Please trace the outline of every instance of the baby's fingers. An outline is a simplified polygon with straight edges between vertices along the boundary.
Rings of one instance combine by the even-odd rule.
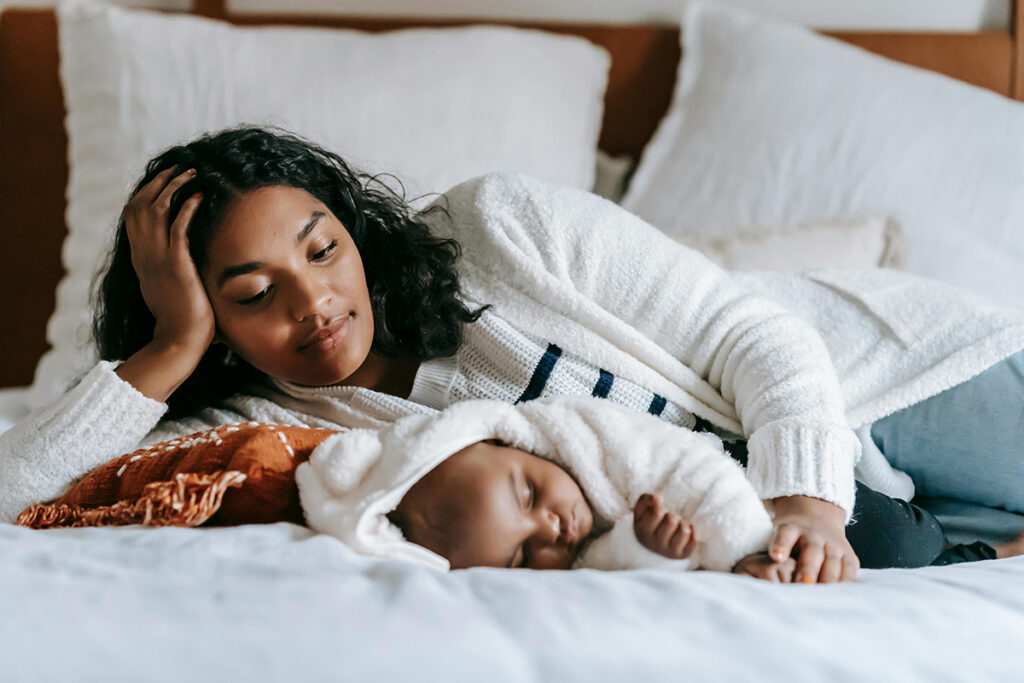
[[[662,554],[670,555],[673,536],[682,524],[678,517],[672,513],[665,513],[662,517],[657,527],[654,532],[654,539]]]
[[[692,525],[688,524],[679,524],[672,538],[670,545],[671,554],[676,559],[686,559],[691,555],[696,546],[696,536]]]
[[[663,514],[660,497],[650,494],[644,494],[639,498],[634,510],[634,519],[635,523],[640,525],[649,532],[653,532]]]

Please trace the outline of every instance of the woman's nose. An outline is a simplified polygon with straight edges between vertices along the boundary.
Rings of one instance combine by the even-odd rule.
[[[292,314],[296,321],[300,322],[308,318],[319,315],[325,318],[330,318],[328,308],[331,302],[331,293],[329,288],[324,284],[312,278],[308,279],[297,278],[294,285],[294,290],[291,303]]]

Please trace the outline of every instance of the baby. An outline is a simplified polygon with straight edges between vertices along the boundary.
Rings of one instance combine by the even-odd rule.
[[[639,413],[598,398],[553,397],[516,405],[493,401],[463,401],[435,415],[412,415],[380,429],[356,429],[328,438],[295,473],[305,515],[310,527],[339,537],[356,550],[371,555],[407,559],[443,569],[482,566],[502,567],[623,569],[672,563],[678,568],[730,569],[744,556],[765,549],[772,529],[770,514],[746,478],[743,468],[726,454],[718,437],[681,429],[651,415]]]
[[[413,485],[388,517],[408,540],[447,558],[452,569],[480,566],[541,569],[568,569],[575,566],[582,550],[594,535],[594,515],[584,493],[569,473],[554,463],[493,439],[469,445],[446,459]],[[667,559],[682,560],[691,557],[699,542],[693,526],[664,507],[662,497],[647,493],[639,497],[632,519],[632,532],[643,547]]]
[[[718,437],[680,429],[657,418],[623,408],[604,399],[553,397],[515,406],[490,400],[459,403],[436,415],[414,415],[378,430],[356,429],[328,438],[295,473],[307,522],[313,528],[336,536],[361,553],[409,560],[446,570],[481,566],[542,569],[592,568],[610,570],[660,566],[731,571],[776,581],[791,582],[795,561],[772,562],[764,551],[771,533],[770,513],[747,480],[742,466],[726,454]],[[895,558],[874,566],[916,566],[1015,555],[1024,551],[1024,536],[994,549],[981,543],[947,550],[942,529],[928,513],[858,485],[857,534],[847,534],[859,555],[870,547],[875,556]],[[880,542],[893,545],[888,555],[877,553]],[[912,550],[920,559],[908,564],[902,560]]]

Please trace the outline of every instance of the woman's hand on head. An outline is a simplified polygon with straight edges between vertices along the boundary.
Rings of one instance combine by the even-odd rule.
[[[775,563],[785,563],[791,558],[796,560],[795,570],[792,574],[792,581],[806,583],[825,583],[853,580],[860,566],[859,560],[845,536],[845,513],[841,508],[825,500],[797,495],[774,499],[775,507],[774,529],[769,546],[769,555]]]
[[[201,202],[201,195],[195,193],[183,203],[176,217],[171,221],[171,200],[176,191],[196,176],[193,169],[183,170],[173,167],[160,172],[128,201],[122,213],[131,250],[132,263],[139,280],[141,292],[148,308],[156,320],[153,343],[160,348],[173,348],[197,354],[196,360],[200,359],[214,338],[215,328],[214,314],[193,260],[189,252],[188,227]]]

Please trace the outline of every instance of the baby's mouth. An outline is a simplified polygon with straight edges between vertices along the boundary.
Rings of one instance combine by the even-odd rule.
[[[563,522],[563,532],[566,543],[570,548],[577,545],[581,539],[580,536],[580,527],[577,516],[577,510],[575,505],[570,514],[570,518],[568,522]]]

